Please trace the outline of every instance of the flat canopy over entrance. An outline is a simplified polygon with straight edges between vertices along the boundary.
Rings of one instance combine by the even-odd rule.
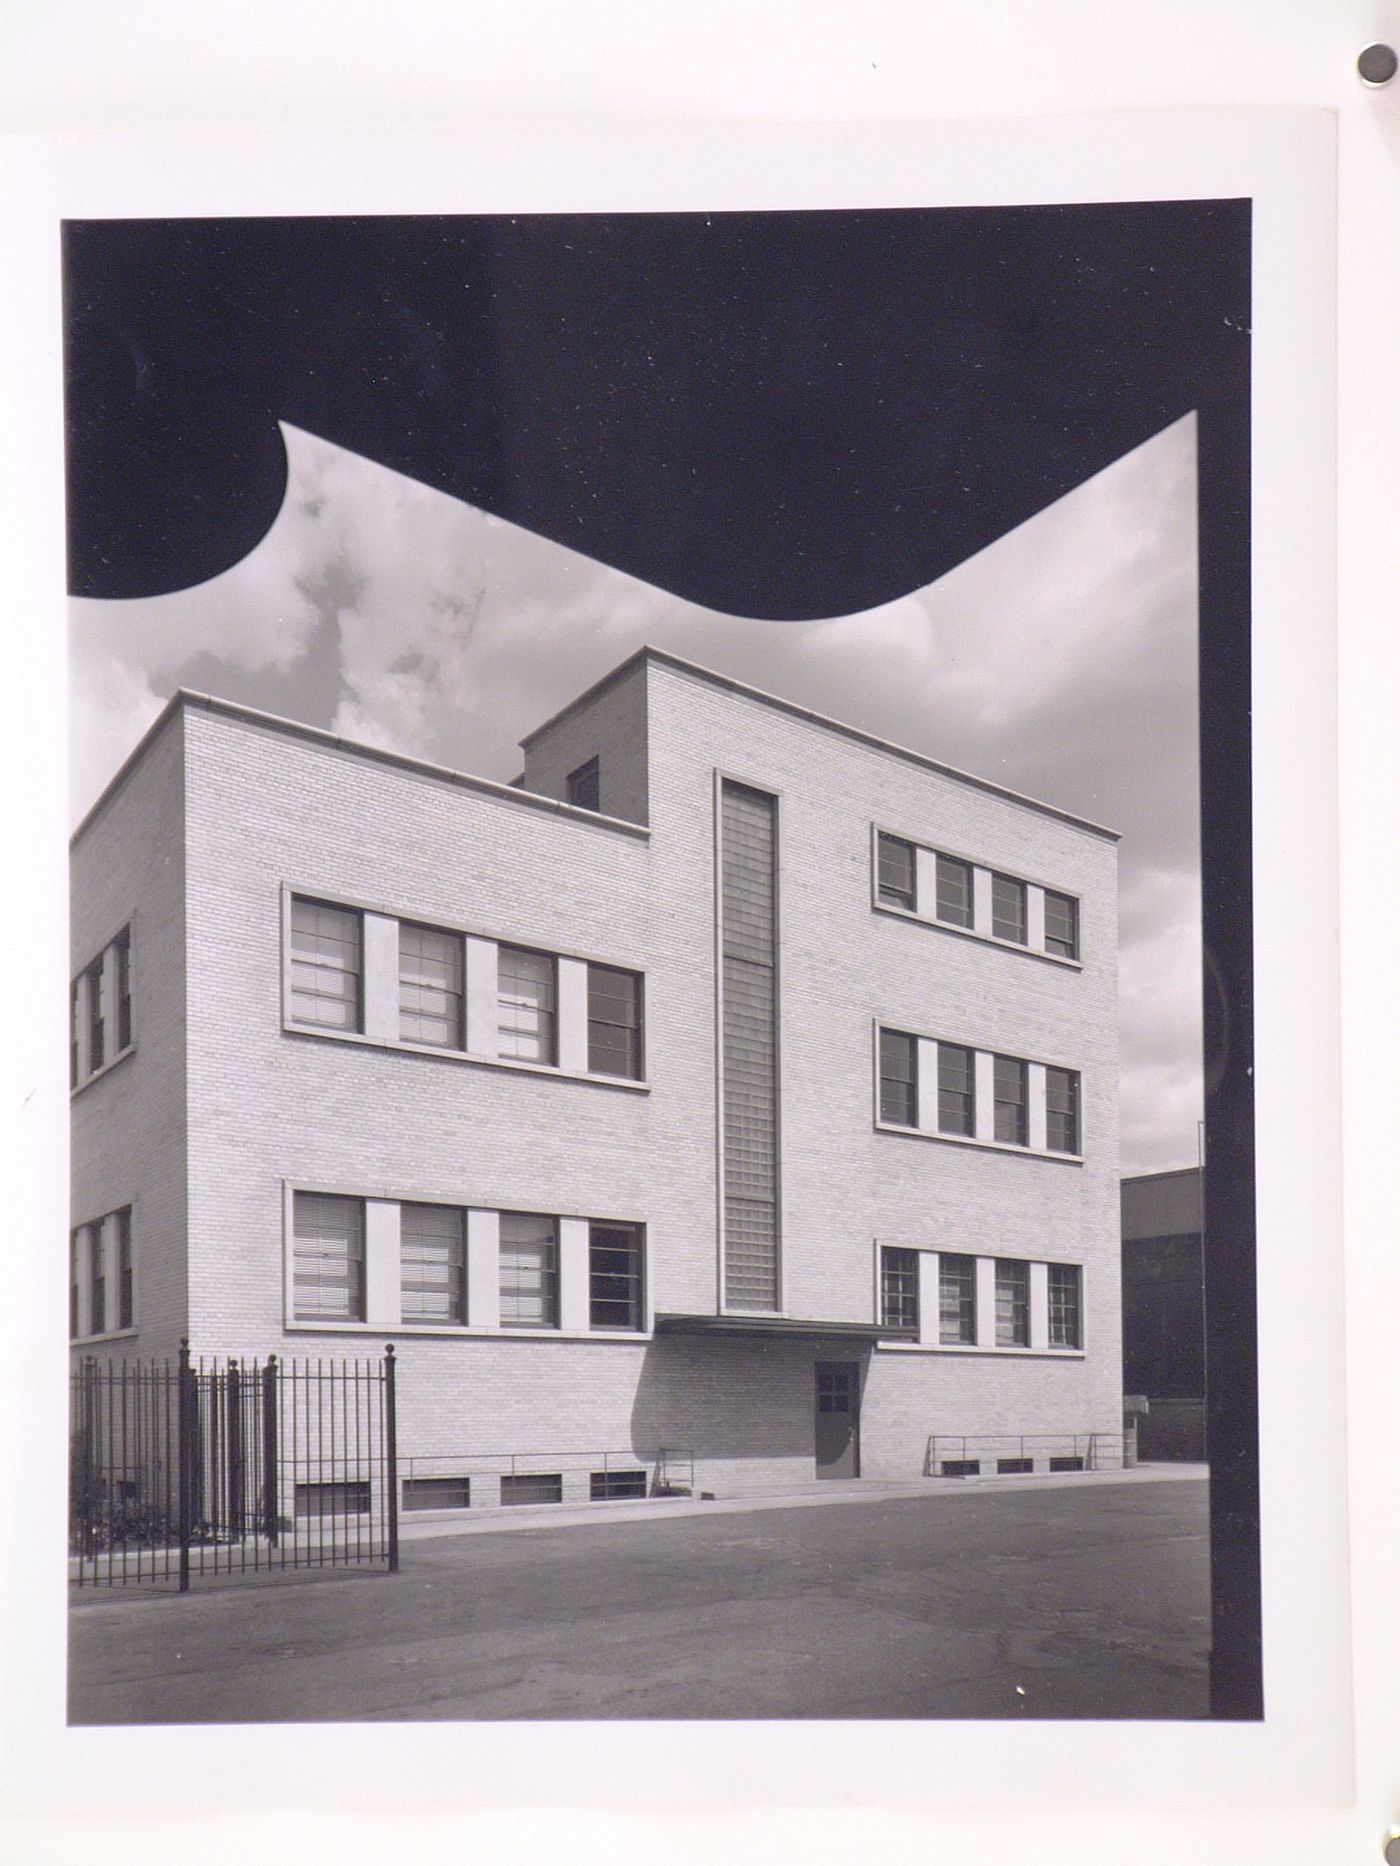
[[[667,1313],[655,1315],[655,1333],[716,1334],[824,1338],[840,1337],[872,1342],[892,1338],[912,1338],[915,1330],[860,1322],[794,1319],[757,1314],[727,1314],[723,1315]]]

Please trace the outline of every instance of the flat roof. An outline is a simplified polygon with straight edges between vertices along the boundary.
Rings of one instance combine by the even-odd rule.
[[[69,845],[73,847],[130,774],[172,717],[185,708],[196,709],[256,726],[451,785],[476,791],[520,806],[617,831],[646,841],[650,835],[649,826],[578,807],[528,790],[343,737],[330,731],[214,696],[178,688],[72,832]]]
[[[639,666],[649,661],[860,743],[868,747],[1116,843],[1121,834],[1095,822],[936,760],[932,757],[763,690],[646,643],[520,740],[523,750]]]

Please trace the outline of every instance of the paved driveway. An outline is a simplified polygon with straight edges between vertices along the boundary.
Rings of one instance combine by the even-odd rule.
[[[1209,1590],[1206,1483],[1194,1480],[1039,1488],[814,1507],[553,1527],[406,1543],[402,1574],[351,1573],[205,1589],[186,1596],[82,1598],[71,1613],[70,1720],[83,1723],[600,1718],[1188,1718],[1206,1715]]]

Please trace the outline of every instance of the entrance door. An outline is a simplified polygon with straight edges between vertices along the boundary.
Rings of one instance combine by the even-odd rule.
[[[824,1479],[856,1478],[859,1474],[859,1363],[817,1362],[815,1366],[815,1452],[817,1477]]]

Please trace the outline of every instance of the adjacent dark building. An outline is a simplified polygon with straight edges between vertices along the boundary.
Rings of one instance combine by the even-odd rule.
[[[1127,1177],[1121,1183],[1122,1246],[1123,1360],[1125,1394],[1147,1396],[1150,1411],[1139,1421],[1138,1456],[1146,1461],[1203,1460],[1206,1456],[1202,1185],[1199,1167]]]

